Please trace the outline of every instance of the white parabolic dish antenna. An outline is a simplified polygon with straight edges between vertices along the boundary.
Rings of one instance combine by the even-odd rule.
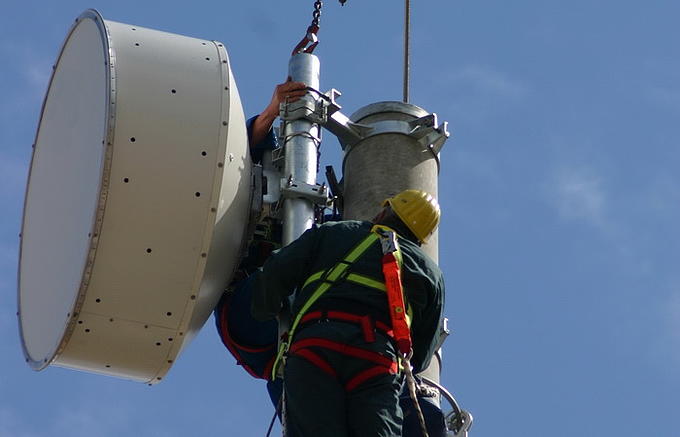
[[[88,10],[77,19],[66,39],[54,69],[45,100],[36,137],[25,200],[19,268],[19,324],[26,361],[37,371],[51,364],[151,383],[160,381],[183,348],[207,320],[238,262],[250,211],[251,168],[243,110],[223,44],[104,20],[96,11]]]

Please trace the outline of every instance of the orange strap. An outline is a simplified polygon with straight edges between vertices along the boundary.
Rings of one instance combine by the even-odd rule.
[[[400,353],[407,356],[410,352],[412,343],[411,340],[410,331],[406,317],[406,310],[399,266],[393,252],[384,255],[382,259],[382,268],[385,280],[388,303],[394,337]]]

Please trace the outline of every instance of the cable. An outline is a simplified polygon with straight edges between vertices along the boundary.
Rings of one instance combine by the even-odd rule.
[[[266,436],[266,437],[270,437],[276,418],[278,414],[278,410],[276,410],[272,418],[267,431]]]
[[[404,103],[409,103],[409,93],[410,71],[410,14],[411,16],[410,7],[410,0],[405,0],[405,12],[404,35],[404,56],[403,99]]]

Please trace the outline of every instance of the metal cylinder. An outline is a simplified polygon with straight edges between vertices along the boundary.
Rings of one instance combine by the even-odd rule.
[[[370,136],[355,144],[346,148],[343,162],[344,190],[344,219],[371,220],[379,211],[382,201],[406,189],[420,189],[438,198],[438,160],[413,137],[402,133],[388,132]],[[409,122],[430,114],[422,108],[401,102],[379,102],[361,108],[350,117],[353,122],[368,126],[387,121]],[[422,248],[433,260],[438,261],[438,233],[436,232]]]
[[[284,131],[285,145],[285,160],[284,169],[285,177],[293,183],[297,181],[309,184],[315,184],[318,164],[318,142],[320,138],[320,127],[305,119],[298,119],[286,123]],[[283,244],[288,245],[313,225],[314,217],[314,208],[311,201],[300,198],[288,198],[284,201],[283,210]],[[318,58],[311,54],[302,53],[292,56],[289,62],[289,75],[293,81],[299,81],[314,89],[319,89],[320,63]],[[314,100],[316,96],[311,93],[302,98]]]

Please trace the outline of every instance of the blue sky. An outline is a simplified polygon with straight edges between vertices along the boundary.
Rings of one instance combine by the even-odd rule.
[[[443,149],[439,196],[444,212],[440,236],[440,262],[447,279],[447,314],[454,332],[445,345],[443,382],[475,416],[474,437],[640,436],[680,437],[675,417],[680,400],[680,166],[679,3],[670,1],[587,0],[469,1],[432,0],[413,4],[412,101],[450,122],[452,137]],[[98,8],[106,19],[225,42],[247,114],[255,114],[267,104],[274,84],[284,80],[289,53],[309,23],[313,1],[210,2],[192,6],[189,2],[75,1],[45,2],[9,0],[0,16],[0,330],[0,437],[147,435],[151,436],[264,436],[272,412],[262,384],[249,378],[226,353],[210,324],[191,344],[162,383],[154,387],[55,367],[36,374],[24,364],[15,321],[17,247],[24,188],[33,136],[52,65],[72,20],[88,7]],[[344,8],[328,0],[321,20],[322,89],[338,88],[346,115],[371,102],[401,99],[402,2],[391,0],[349,0]],[[326,134],[322,161],[340,168],[339,145]]]

